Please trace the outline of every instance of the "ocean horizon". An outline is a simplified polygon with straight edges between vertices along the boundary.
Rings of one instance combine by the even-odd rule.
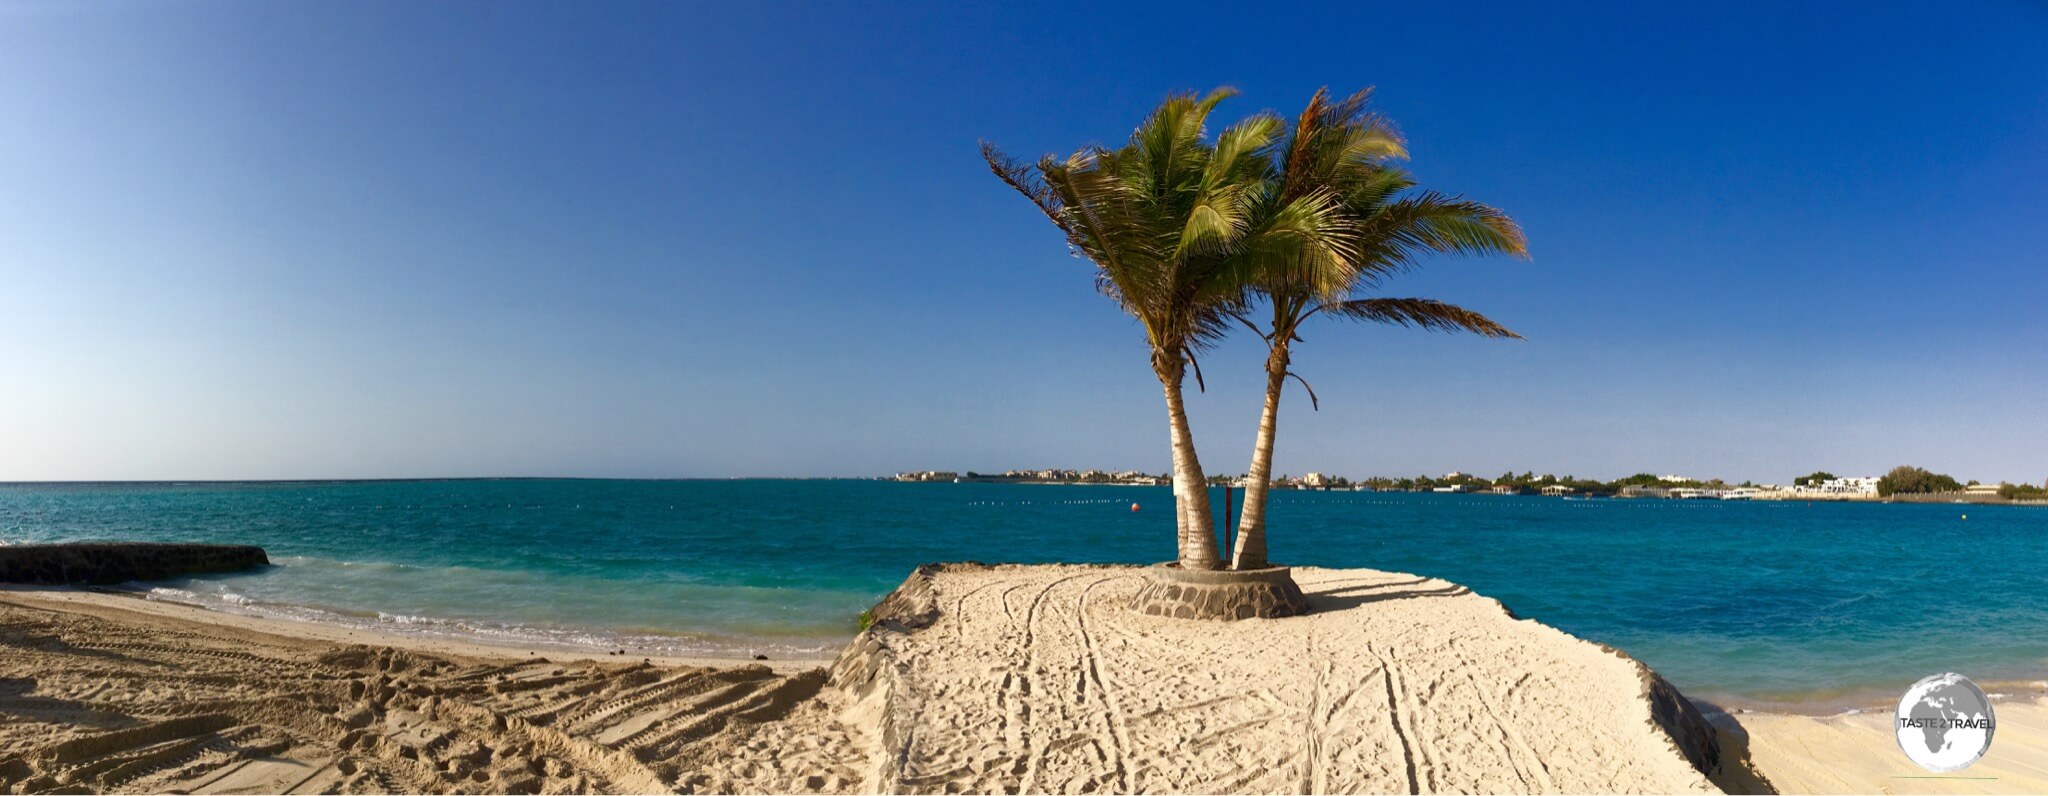
[[[920,564],[938,561],[1147,564],[1173,558],[1169,487],[903,482],[863,479],[494,479],[0,484],[0,542],[11,544],[98,540],[181,541],[261,545],[275,564],[261,571],[143,584],[151,596],[240,613],[441,637],[667,655],[829,657],[858,630],[859,615]],[[1986,683],[2048,677],[2048,612],[2036,574],[2048,565],[2048,513],[2023,506],[1563,499],[1528,496],[1279,491],[1270,498],[1273,559],[1302,566],[1367,567],[1448,579],[1499,600],[1515,613],[1634,655],[1694,697],[1736,704],[1846,707],[1889,693],[1933,672],[1959,671]]]

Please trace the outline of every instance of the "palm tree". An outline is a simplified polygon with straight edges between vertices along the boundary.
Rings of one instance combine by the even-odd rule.
[[[1334,103],[1324,90],[1316,93],[1279,150],[1278,190],[1270,199],[1272,208],[1286,209],[1303,197],[1324,197],[1340,206],[1346,229],[1323,236],[1339,245],[1240,251],[1239,259],[1253,259],[1254,289],[1272,312],[1264,329],[1242,318],[1268,345],[1264,406],[1250,467],[1232,565],[1237,570],[1267,567],[1265,515],[1279,402],[1286,379],[1296,378],[1316,403],[1312,387],[1291,370],[1291,345],[1302,341],[1297,330],[1318,314],[1344,319],[1520,339],[1516,334],[1479,313],[1432,299],[1359,297],[1386,276],[1414,266],[1416,258],[1426,254],[1505,254],[1526,257],[1526,241],[1517,224],[1496,208],[1428,191],[1410,192],[1416,182],[1390,162],[1406,156],[1403,142],[1385,118],[1367,111],[1370,89]]]
[[[1218,340],[1245,306],[1248,274],[1232,253],[1247,243],[1252,211],[1272,189],[1269,151],[1281,132],[1282,120],[1271,114],[1253,115],[1208,140],[1205,122],[1216,105],[1236,92],[1221,88],[1205,96],[1175,95],[1162,102],[1117,150],[1088,146],[1063,159],[1048,155],[1034,164],[1020,164],[984,141],[981,152],[994,174],[1034,203],[1065,235],[1072,250],[1095,264],[1097,287],[1143,326],[1151,350],[1150,365],[1163,390],[1168,412],[1180,566],[1212,570],[1221,566],[1204,474],[1197,456],[1183,401],[1183,377],[1196,351]]]

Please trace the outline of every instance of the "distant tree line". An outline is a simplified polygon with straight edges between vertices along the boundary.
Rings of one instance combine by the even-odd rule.
[[[2014,500],[2041,500],[2048,499],[2048,485],[2038,486],[2031,484],[2017,484],[2005,483],[2000,486],[1999,494],[2002,498]]]
[[[1610,481],[1579,478],[1573,475],[1536,474],[1529,470],[1518,474],[1511,471],[1491,479],[1463,473],[1440,476],[1421,475],[1401,478],[1378,476],[1354,480],[1342,477],[1324,477],[1320,485],[1343,490],[1360,486],[1382,491],[1425,491],[1440,487],[1458,486],[1474,492],[1505,484],[1532,493],[1550,485],[1564,486],[1580,494],[1613,495],[1628,487],[1727,489],[1732,486],[1757,487],[1749,480],[1732,485],[1719,478],[1670,480],[1652,473],[1639,473]],[[1957,492],[1978,482],[1959,482],[1951,476],[1912,466],[1896,467],[1878,480],[1879,496]],[[2002,483],[1997,492],[2001,498],[2012,500],[2048,500],[2048,485]],[[1113,482],[1144,474],[1094,471],[1059,471],[1062,479],[1084,483]],[[1824,470],[1793,479],[1795,486],[1817,486],[1838,477]],[[1246,476],[1215,475],[1205,478],[1210,487],[1241,484]],[[1016,472],[1000,475],[969,472],[964,475],[970,480],[999,480],[1019,476]],[[1301,486],[1303,479],[1282,475],[1274,479],[1275,486]],[[934,480],[952,480],[952,472],[919,474],[937,476]],[[1143,476],[1165,480],[1168,476]]]
[[[1879,495],[1888,497],[1897,494],[1917,494],[1961,491],[1965,486],[1949,475],[1935,473],[1922,468],[1903,465],[1895,468],[1879,479],[1877,486]]]

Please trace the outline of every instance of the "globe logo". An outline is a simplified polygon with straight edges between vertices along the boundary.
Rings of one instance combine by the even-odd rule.
[[[1902,695],[1896,711],[1895,731],[1898,744],[1907,757],[1929,771],[1943,773],[1958,771],[1975,763],[1988,750],[1995,726],[1992,706],[1984,692],[1968,679],[1954,672],[1927,677],[1917,682]]]

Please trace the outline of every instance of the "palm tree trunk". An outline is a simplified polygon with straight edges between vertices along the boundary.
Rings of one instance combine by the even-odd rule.
[[[1232,567],[1240,570],[1268,567],[1265,533],[1266,499],[1270,488],[1272,467],[1272,455],[1276,433],[1277,414],[1290,360],[1287,341],[1283,339],[1274,343],[1269,352],[1266,392],[1262,416],[1249,469],[1235,549],[1232,556]]]
[[[1162,383],[1169,416],[1178,537],[1178,562],[1184,569],[1217,570],[1221,565],[1205,477],[1197,456],[1184,407],[1181,363],[1155,360],[1155,368]]]

